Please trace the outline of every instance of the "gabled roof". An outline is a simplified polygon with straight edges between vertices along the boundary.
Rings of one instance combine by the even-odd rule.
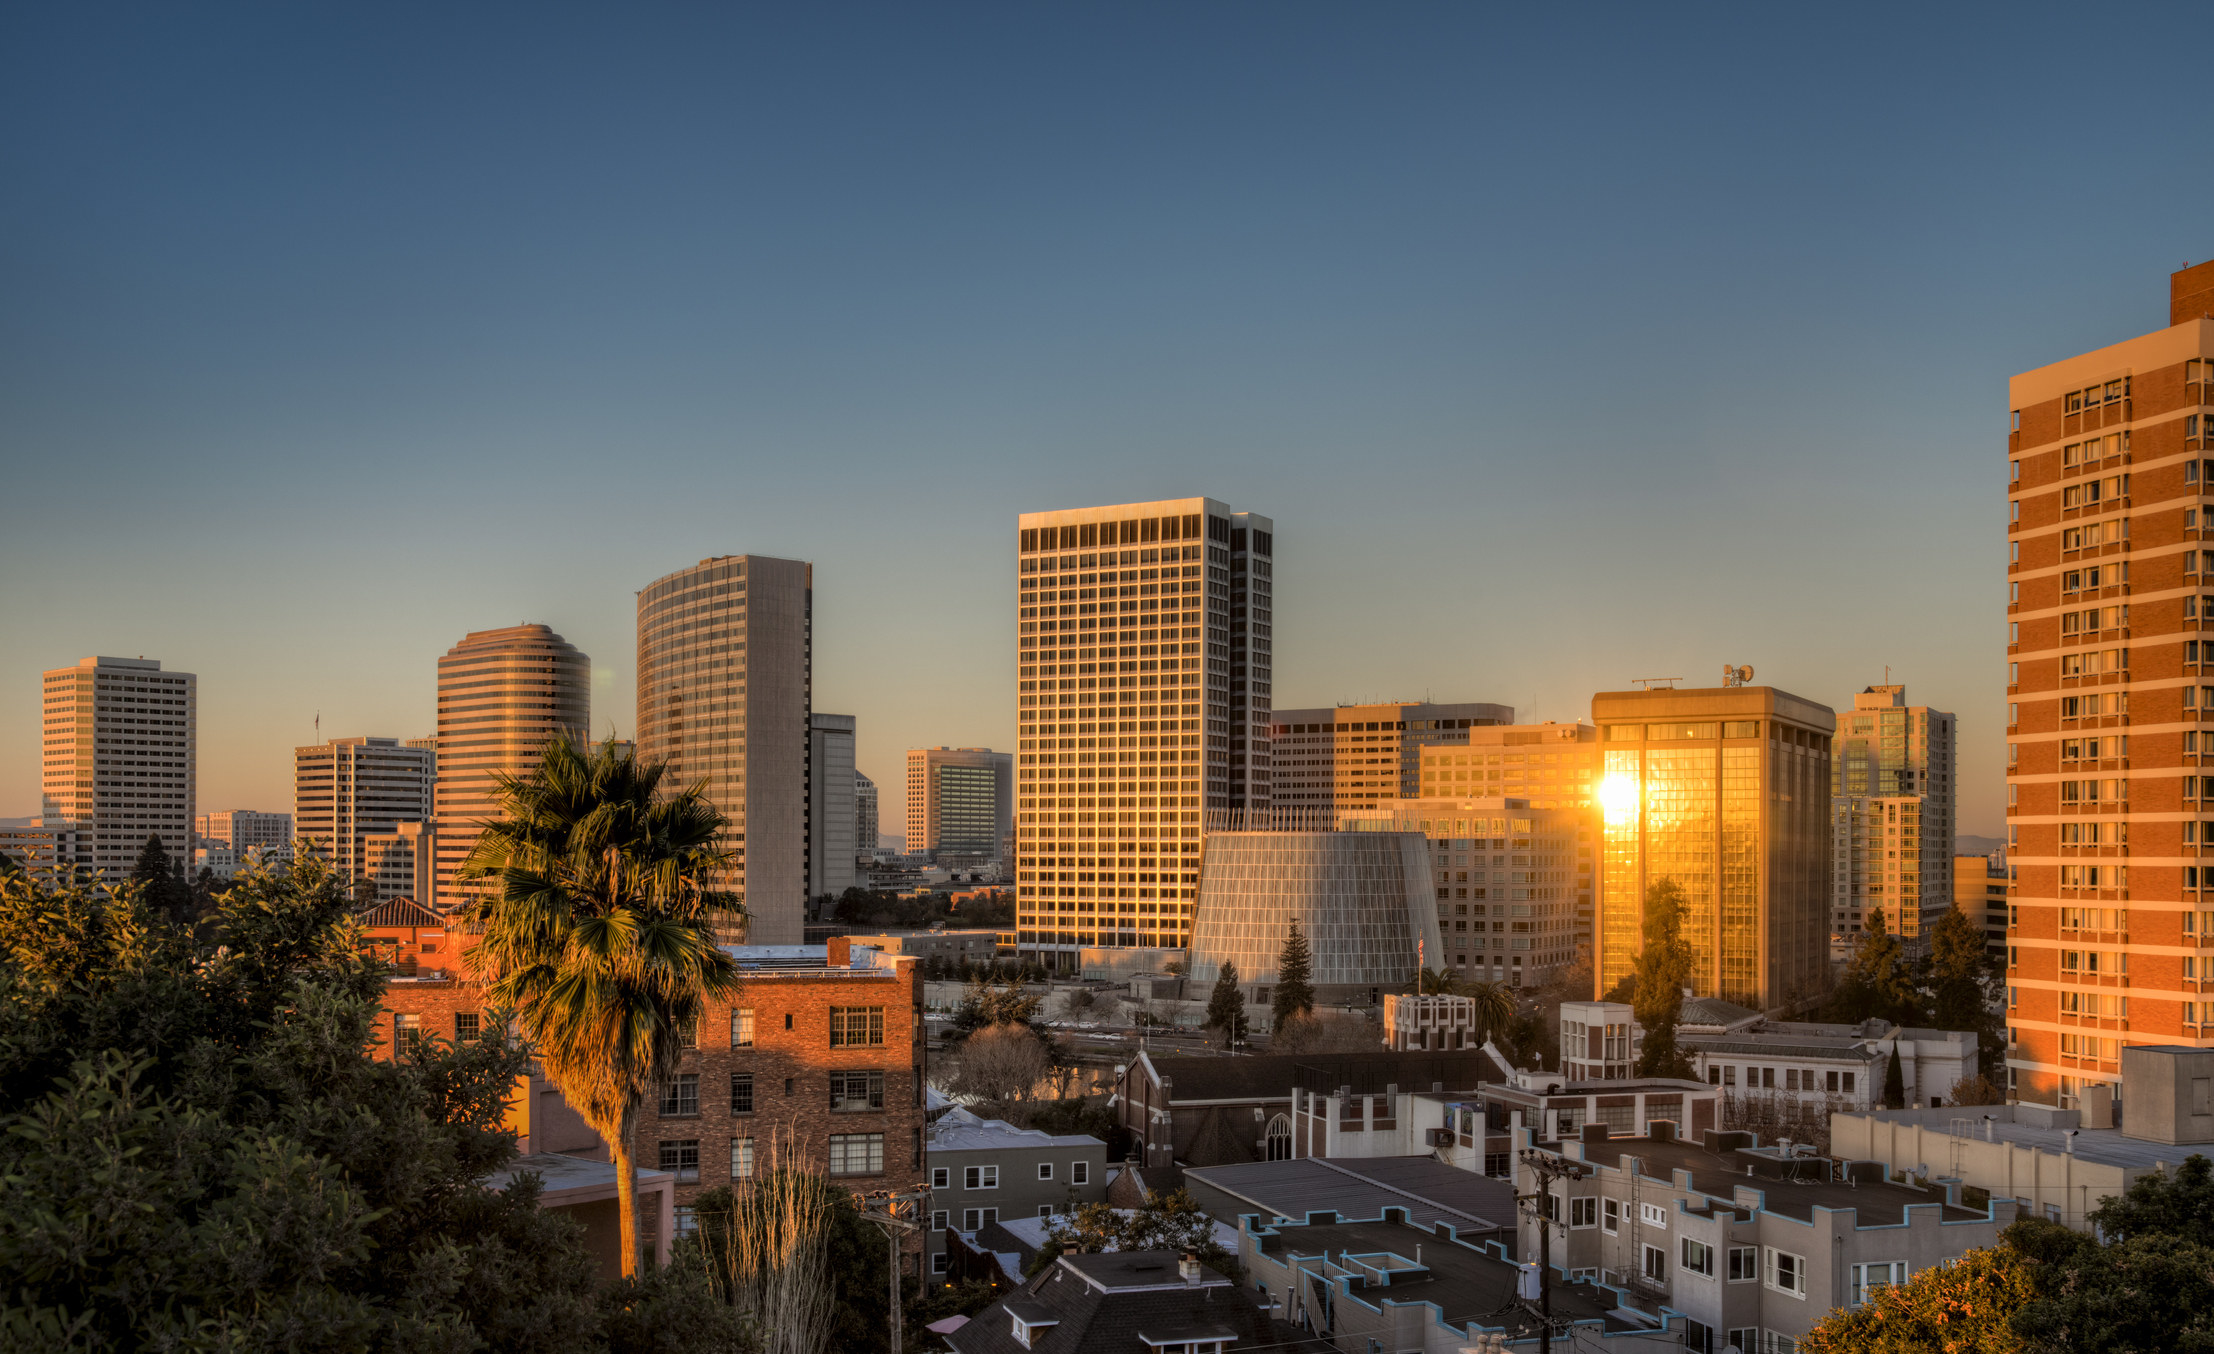
[[[1268,1319],[1249,1294],[1213,1271],[1203,1271],[1201,1284],[1185,1283],[1179,1272],[1180,1255],[1169,1251],[1064,1256],[946,1338],[957,1354],[1026,1354],[1012,1334],[1012,1318],[1018,1315],[1034,1326],[1027,1354],[1126,1354],[1145,1348],[1140,1336],[1187,1331],[1224,1331],[1197,1338],[1230,1338],[1232,1349],[1275,1344]]]
[[[359,914],[364,926],[372,928],[444,928],[448,923],[444,916],[408,897],[398,897],[376,904]]]

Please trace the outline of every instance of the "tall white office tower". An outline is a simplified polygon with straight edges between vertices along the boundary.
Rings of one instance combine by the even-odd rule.
[[[657,579],[638,594],[637,754],[647,760],[666,759],[670,786],[689,786],[705,780],[709,797],[729,818],[734,867],[718,886],[741,895],[747,910],[746,937],[753,944],[801,944],[810,873],[811,627],[812,566],[805,562],[754,556],[722,556]]]
[[[73,666],[43,673],[42,823],[49,827],[72,822],[92,837],[89,862],[80,851],[75,862],[120,878],[129,874],[150,837],[158,837],[170,858],[190,866],[193,861],[196,782],[196,675],[162,670],[159,660],[88,656]]]
[[[1188,944],[1204,813],[1264,808],[1270,804],[1269,712],[1271,703],[1273,523],[1205,497],[1170,501],[1025,514],[1019,520],[1018,716],[1016,846],[1018,949],[1055,968],[1074,968],[1086,946],[1179,947]]]
[[[455,876],[474,847],[483,823],[500,817],[497,776],[528,777],[537,767],[547,743],[562,734],[582,742],[590,728],[590,659],[545,625],[528,624],[468,634],[439,661],[434,802],[437,906],[450,907],[463,899]]]
[[[334,863],[344,879],[367,879],[381,876],[369,866],[369,837],[392,834],[402,821],[424,826],[433,820],[436,752],[431,740],[355,737],[295,748],[295,830],[315,854]]]
[[[809,898],[837,897],[856,884],[857,813],[855,801],[856,777],[854,762],[857,722],[854,716],[813,712],[810,717],[809,772],[810,803],[809,822]]]

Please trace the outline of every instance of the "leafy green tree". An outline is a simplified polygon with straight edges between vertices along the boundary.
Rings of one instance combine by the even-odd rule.
[[[2001,1238],[2029,1264],[2035,1297],[2015,1311],[2010,1325],[2036,1350],[2089,1354],[2163,1354],[2167,1351],[2214,1350],[2214,1250],[2199,1239],[2208,1224],[2177,1216],[2203,1194],[2203,1184],[2177,1190],[2172,1177],[2151,1176],[2148,1191],[2130,1190],[2137,1204],[2121,1216],[2191,1229],[2185,1233],[2135,1232],[2102,1245],[2096,1237],[2036,1218],[2015,1223]],[[2095,1222],[2106,1209],[2093,1212]]]
[[[2192,1154],[2171,1174],[2162,1173],[2143,1176],[2132,1182],[2123,1196],[2108,1196],[2088,1217],[2101,1234],[2118,1240],[2163,1235],[2214,1247],[2214,1164],[2204,1155]]]
[[[434,1040],[409,1062],[372,1060],[387,969],[362,953],[350,902],[328,865],[308,858],[281,874],[255,870],[238,880],[201,936],[151,907],[145,886],[43,888],[19,876],[0,881],[0,1267],[9,1291],[0,1308],[0,1347],[65,1349],[538,1350],[562,1342],[580,1351],[609,1349],[594,1292],[592,1263],[572,1222],[539,1210],[534,1183],[492,1192],[482,1182],[515,1155],[504,1103],[529,1057],[499,1034],[457,1049]]]
[[[716,925],[744,913],[737,900],[709,882],[732,858],[718,841],[729,820],[705,797],[705,782],[669,794],[662,791],[665,763],[642,763],[610,742],[590,751],[563,737],[548,744],[539,765],[527,779],[503,775],[498,781],[502,818],[486,825],[460,873],[463,881],[496,884],[465,913],[484,930],[467,957],[493,1004],[513,1011],[551,1081],[608,1143],[622,1183],[618,1196],[623,1273],[633,1275],[638,1264],[633,1133],[638,1106],[673,1072],[710,999],[734,994],[740,986],[734,962],[717,945]]]
[[[1648,887],[1643,914],[1643,947],[1637,958],[1635,1017],[1645,1031],[1636,1070],[1639,1077],[1691,1077],[1694,1069],[1675,1041],[1675,1029],[1681,1014],[1684,987],[1690,980],[1693,952],[1682,936],[1683,893],[1674,879],[1661,879]]]
[[[1271,994],[1271,1012],[1272,1028],[1292,1016],[1311,1015],[1315,1003],[1311,981],[1312,959],[1309,944],[1298,923],[1293,920],[1279,956],[1278,980]]]
[[[1226,960],[1221,966],[1206,1009],[1207,1027],[1221,1031],[1225,1047],[1234,1048],[1244,1041],[1248,1022],[1245,1012],[1245,998],[1239,986],[1238,972],[1234,963]]]
[[[1829,1021],[1853,1024],[1876,1017],[1902,1027],[1925,1024],[1927,1018],[1914,969],[1900,940],[1888,931],[1882,908],[1869,909],[1862,935],[1824,1012]]]
[[[1241,1279],[1244,1273],[1236,1255],[1214,1240],[1212,1219],[1200,1208],[1184,1188],[1167,1192],[1150,1190],[1141,1208],[1124,1211],[1103,1203],[1082,1204],[1073,1214],[1059,1215],[1049,1228],[1043,1245],[1026,1270],[1026,1277],[1047,1268],[1063,1252],[1078,1245],[1088,1252],[1162,1250],[1195,1255],[1204,1264],[1233,1279]]]

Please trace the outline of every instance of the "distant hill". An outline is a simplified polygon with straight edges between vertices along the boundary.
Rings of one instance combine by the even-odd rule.
[[[1955,841],[1954,854],[1958,856],[1967,856],[1971,855],[1986,856],[2003,848],[2005,844],[2003,838],[1968,835],[1956,835]]]

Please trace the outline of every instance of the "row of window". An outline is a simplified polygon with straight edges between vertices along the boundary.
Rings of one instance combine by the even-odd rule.
[[[833,1112],[863,1112],[884,1109],[884,1073],[880,1070],[844,1070],[831,1072],[828,1077],[828,1108]],[[699,1073],[680,1073],[663,1084],[659,1110],[663,1117],[688,1117],[700,1114]],[[730,1109],[733,1114],[752,1114],[755,1110],[755,1075],[749,1071],[730,1075]],[[783,1093],[788,1097],[794,1094],[795,1078],[784,1078]]]
[[[969,1191],[994,1190],[1000,1187],[1000,1167],[996,1164],[981,1164],[962,1167],[962,1189]],[[1090,1162],[1080,1160],[1069,1163],[1069,1182],[1076,1185],[1088,1184]],[[932,1189],[951,1189],[953,1167],[934,1167],[932,1171]],[[1037,1180],[1052,1181],[1056,1178],[1057,1164],[1048,1160],[1037,1163]]]
[[[1770,1289],[1798,1297],[1806,1296],[1807,1269],[1805,1257],[1773,1247],[1726,1247],[1727,1282],[1752,1282],[1759,1279]],[[1685,1271],[1710,1279],[1716,1277],[1716,1248],[1688,1237],[1681,1240],[1681,1264]],[[1663,1247],[1647,1244],[1642,1247],[1642,1276],[1656,1284],[1668,1283],[1669,1253]],[[1856,1293],[1869,1291],[1867,1281],[1870,1275],[1856,1276]],[[1891,1261],[1880,1265],[1886,1276],[1877,1286],[1890,1282]],[[1878,1266],[1858,1266],[1854,1269],[1873,1271]]]
[[[828,1174],[833,1176],[872,1175],[884,1173],[884,1133],[831,1134],[828,1138]],[[681,1185],[700,1181],[700,1139],[660,1140],[657,1162],[660,1170],[672,1173]],[[755,1140],[749,1136],[730,1139],[730,1171],[733,1181],[753,1178],[756,1160]]]

